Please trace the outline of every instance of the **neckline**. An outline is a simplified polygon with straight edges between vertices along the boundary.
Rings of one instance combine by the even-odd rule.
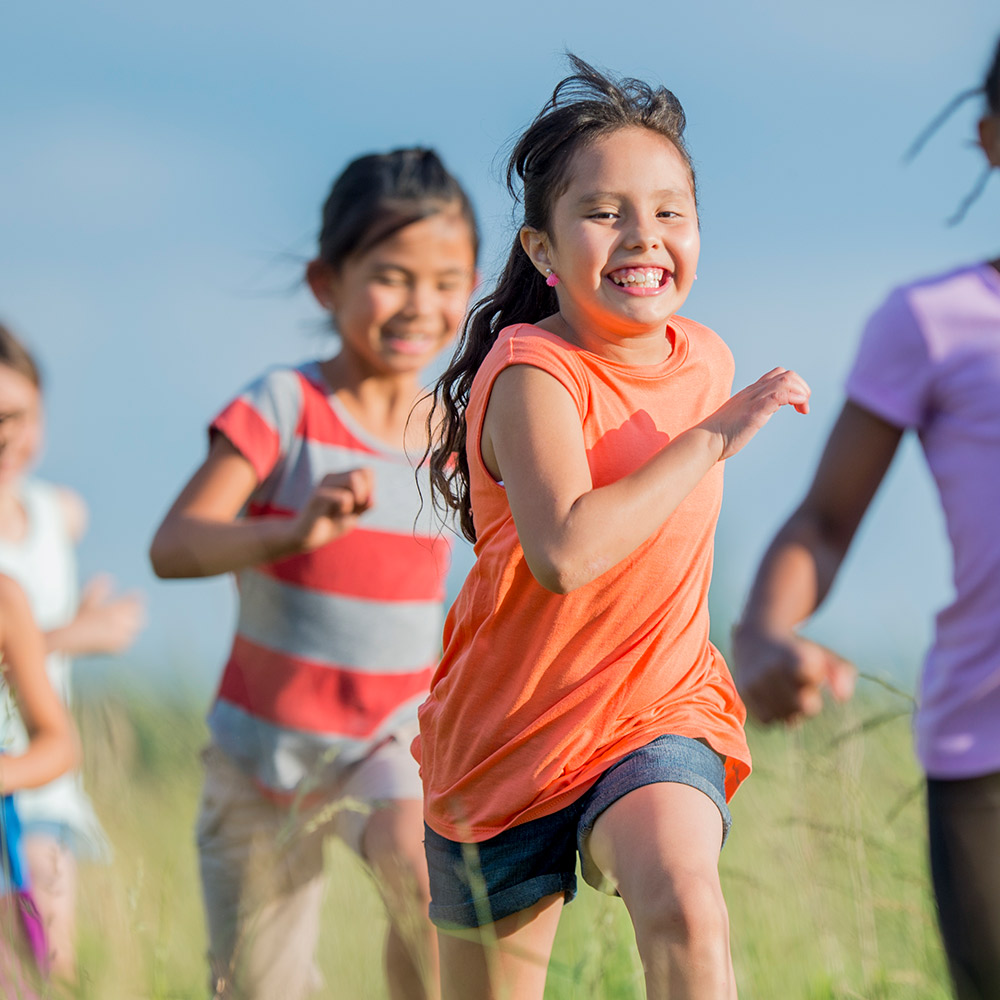
[[[674,315],[665,327],[665,336],[673,335],[673,348],[670,355],[662,361],[652,365],[638,365],[614,360],[576,345],[557,334],[530,323],[515,324],[515,328],[526,327],[546,338],[557,342],[567,350],[591,360],[595,363],[638,378],[659,379],[681,367],[688,357],[690,343],[686,325],[690,320]]]
[[[301,365],[299,371],[320,391],[337,417],[354,437],[373,450],[409,461],[406,451],[376,436],[359,421],[339,399],[324,375],[321,367],[322,363],[318,358]]]

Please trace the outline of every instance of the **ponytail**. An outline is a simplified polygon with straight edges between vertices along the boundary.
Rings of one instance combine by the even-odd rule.
[[[436,383],[432,392],[433,406],[428,420],[429,444],[428,451],[433,506],[444,516],[457,511],[462,535],[471,542],[476,541],[469,491],[466,409],[475,376],[503,329],[517,323],[535,323],[559,310],[554,289],[548,286],[525,253],[517,236],[495,291],[476,303],[465,324],[453,361]]]

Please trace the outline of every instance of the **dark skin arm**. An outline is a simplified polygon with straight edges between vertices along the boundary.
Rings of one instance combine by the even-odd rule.
[[[831,433],[812,484],[801,505],[779,531],[767,551],[758,570],[742,620],[733,630],[733,654],[735,679],[750,713],[761,722],[791,721],[820,712],[824,687],[843,701],[853,693],[855,669],[832,650],[799,636],[795,630],[824,602],[857,529],[896,453],[903,431],[851,402],[846,403]]]

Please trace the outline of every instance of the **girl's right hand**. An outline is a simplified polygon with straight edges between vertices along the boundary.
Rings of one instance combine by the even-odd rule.
[[[314,550],[352,530],[359,515],[372,506],[374,479],[371,469],[356,469],[326,476],[314,489],[302,510],[292,516],[284,513],[273,516],[245,517],[241,513],[260,484],[256,468],[220,433],[212,441],[208,456],[183,489],[157,530],[149,552],[154,571],[162,578],[204,577],[231,572]]]
[[[354,528],[359,516],[373,506],[374,476],[370,468],[360,468],[341,473],[326,475],[313,491],[308,501],[295,520],[295,535],[296,545],[300,552],[311,552],[344,535]]]
[[[790,405],[803,414],[808,413],[811,390],[805,381],[795,372],[777,366],[756,382],[737,393],[698,426],[718,436],[720,443],[719,460],[727,459],[741,450],[781,406]]]
[[[853,694],[857,672],[853,665],[828,648],[793,633],[775,636],[746,623],[733,627],[732,648],[734,673],[738,688],[750,714],[762,723],[781,721],[791,724],[800,718],[818,714],[822,708],[824,690],[828,690],[837,701],[847,701]]]

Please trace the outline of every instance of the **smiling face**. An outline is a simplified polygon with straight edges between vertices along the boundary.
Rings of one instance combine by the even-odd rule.
[[[417,375],[456,334],[475,283],[475,252],[469,224],[457,208],[448,208],[408,225],[363,253],[350,256],[337,268],[316,260],[309,266],[308,281],[319,303],[333,314],[345,353],[349,353],[363,372],[370,375],[409,376]]]
[[[40,391],[29,378],[4,364],[0,364],[0,488],[7,487],[17,482],[31,466],[40,450],[42,437],[42,404]]]
[[[655,361],[656,353],[670,350],[664,334],[668,318],[681,307],[693,284],[700,245],[696,203],[688,164],[672,142],[647,128],[631,127],[612,132],[579,149],[572,157],[567,189],[554,201],[547,233],[527,229],[522,232],[522,244],[540,271],[551,268],[560,279],[557,291],[561,316],[579,345],[603,354],[603,347],[641,349]]]

